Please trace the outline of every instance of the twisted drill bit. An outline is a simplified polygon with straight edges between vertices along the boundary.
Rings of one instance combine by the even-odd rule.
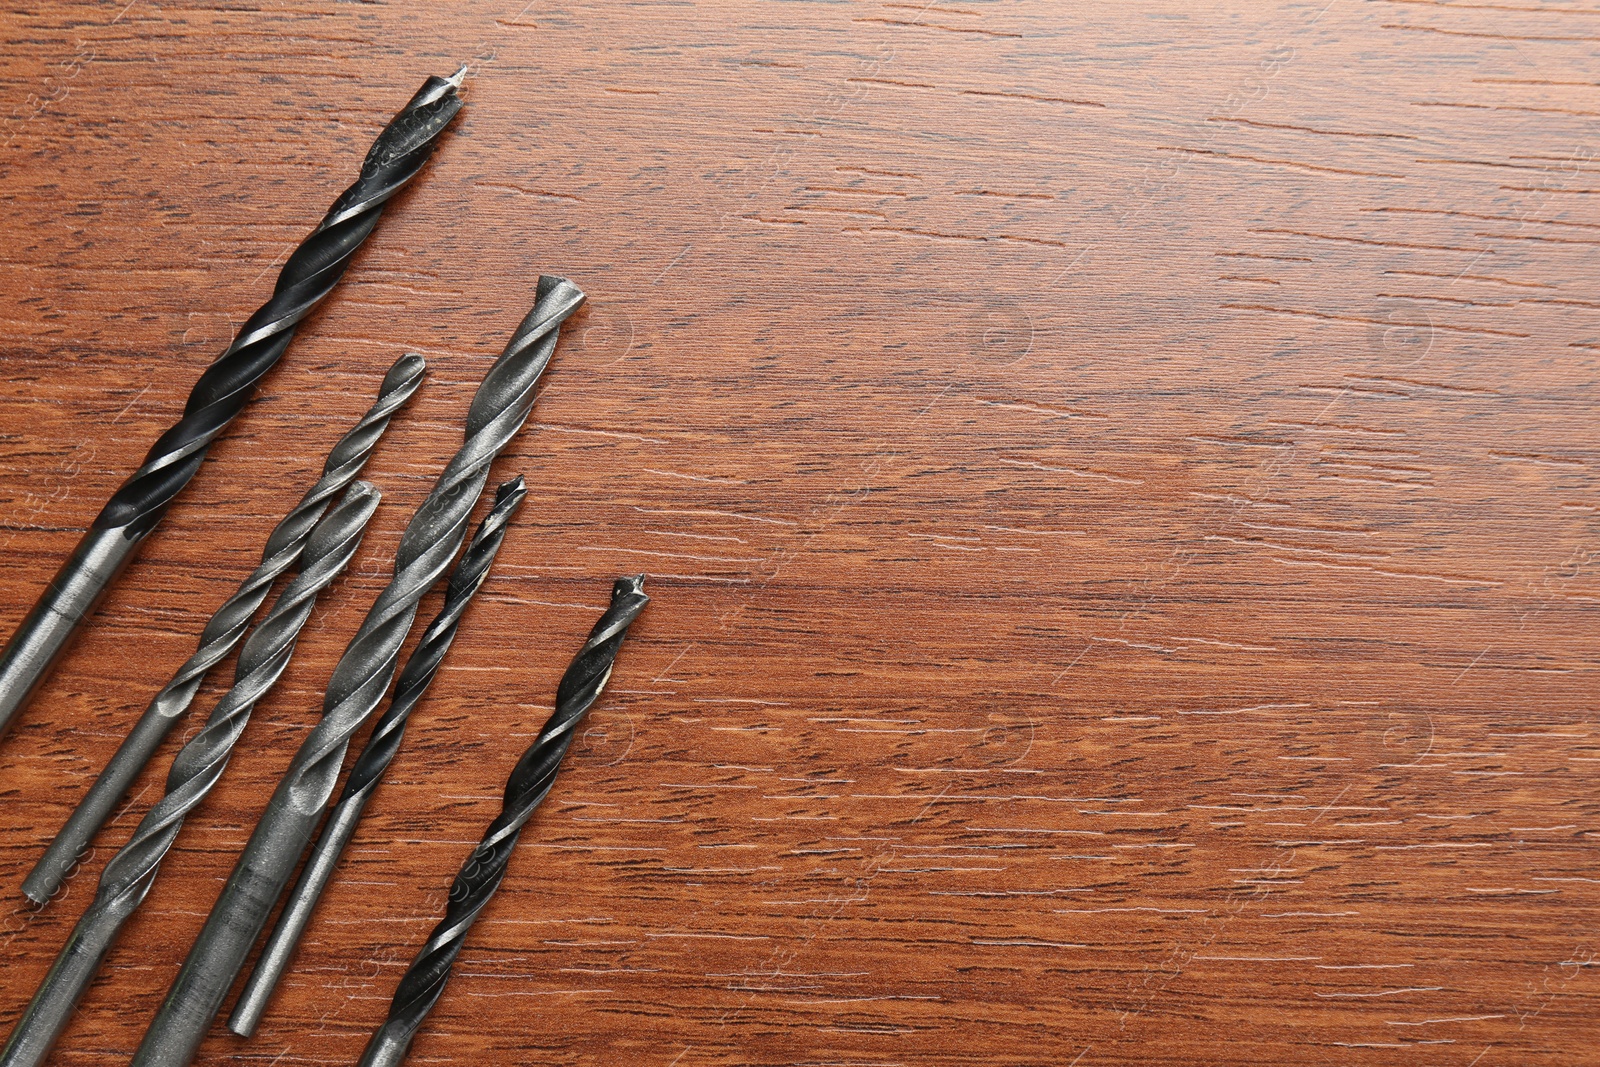
[[[457,563],[449,579],[441,610],[424,632],[400,674],[389,708],[379,717],[364,748],[352,766],[338,801],[333,805],[299,879],[289,897],[227,1024],[234,1034],[251,1037],[342,854],[351,839],[366,806],[403,742],[407,721],[429,687],[455,637],[465,611],[486,578],[503,540],[506,527],[527,494],[521,476],[498,487],[495,503]]]
[[[216,611],[200,635],[198,647],[151,703],[22,885],[25,896],[42,905],[54,895],[98,832],[190,704],[207,674],[241,639],[276,578],[299,559],[315,526],[333,499],[357,476],[385,431],[393,414],[410,399],[420,384],[427,364],[419,355],[407,354],[398,359],[384,378],[376,402],[329,452],[320,478],[268,536],[260,565]]]
[[[218,704],[203,729],[178,752],[167,777],[165,794],[147,813],[128,842],[107,864],[95,895],[0,1054],[0,1067],[35,1067],[43,1063],[123,925],[148,895],[162,860],[175,841],[187,816],[206,796],[220,778],[255,706],[279,678],[292,656],[298,634],[310,616],[319,594],[344,568],[356,550],[381,495],[369,483],[357,481],[312,533],[305,555],[305,565],[247,639],[238,659],[235,684]]]
[[[443,991],[467,932],[500,885],[522,828],[552,788],[561,761],[573,739],[576,727],[601,694],[628,628],[650,600],[643,592],[644,575],[616,579],[611,602],[559,683],[555,711],[513,769],[505,787],[502,808],[460,870],[452,886],[444,916],[401,979],[387,1017],[365,1048],[359,1067],[400,1067],[418,1029]]]
[[[453,79],[430,78],[373,142],[357,180],[341,194],[315,229],[292,254],[279,273],[272,296],[247,320],[230,345],[199,378],[189,395],[182,418],[154,443],[142,464],[112,496],[0,655],[0,733],[29,699],[64,650],[73,633],[119,575],[144,537],[159,523],[175,497],[198,471],[214,438],[233,421],[253,395],[255,385],[282,357],[300,321],[330,293],[377,224],[385,203],[413,179],[431,155],[436,141],[462,106],[456,92],[465,67]]]
[[[393,677],[398,657],[423,596],[443,574],[463,541],[470,513],[487,480],[489,465],[525,422],[533,404],[535,384],[554,351],[561,323],[583,302],[583,293],[568,280],[546,276],[539,279],[537,301],[481,384],[468,411],[464,442],[408,525],[397,550],[393,578],[375,602],[334,671],[326,691],[322,718],[293,758],[133,1059],[135,1067],[186,1067],[196,1051],[311,838],[324,805],[328,802],[352,736],[371,717]]]

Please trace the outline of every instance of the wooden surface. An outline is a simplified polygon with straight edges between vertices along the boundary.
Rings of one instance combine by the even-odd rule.
[[[532,422],[495,470],[528,475],[533,495],[256,1041],[212,1034],[200,1062],[352,1063],[371,1031],[615,574],[647,570],[654,600],[412,1056],[415,1064],[1397,1064],[1478,1066],[1600,1063],[1597,660],[1600,295],[1600,10],[1583,2],[853,3],[310,3],[246,6],[43,1],[1,20],[0,627],[8,630],[355,167],[374,131],[426,75],[473,63],[464,116],[0,749],[0,1027],[14,1021],[163,774],[176,738],[61,898],[35,913],[16,887],[51,835],[401,350],[427,354],[432,378],[368,468],[387,500],[353,570],[318,614],[221,785],[194,817],[56,1052],[58,1064],[113,1063],[135,1047],[385,571],[404,521],[455,446],[470,393],[548,271],[572,276],[592,299],[566,333]]]

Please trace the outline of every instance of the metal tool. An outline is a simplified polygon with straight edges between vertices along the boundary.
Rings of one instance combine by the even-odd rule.
[[[457,93],[465,68],[451,79],[430,78],[378,136],[367,155],[359,178],[337,199],[317,227],[291,255],[280,272],[272,296],[244,324],[228,348],[204,372],[191,391],[182,418],[154,443],[142,464],[112,496],[0,654],[0,733],[27,703],[75,632],[128,562],[141,541],[160,522],[175,497],[198,471],[214,438],[228,426],[250,400],[257,382],[280,360],[301,320],[333,290],[355,253],[376,226],[385,203],[414,178],[431,155],[436,141],[462,106]]]
[[[334,498],[357,476],[385,431],[394,413],[409,400],[421,383],[427,365],[420,355],[406,354],[388,370],[374,404],[330,451],[319,479],[268,536],[260,565],[215,612],[200,635],[197,650],[156,696],[23,883],[23,893],[43,905],[56,893],[79,859],[191,703],[209,671],[226,656],[242,638],[278,576],[298,561],[316,524]]]
[[[429,687],[452,644],[466,609],[486,578],[503,541],[508,524],[527,494],[521,476],[500,485],[493,505],[450,575],[441,609],[424,632],[400,674],[388,709],[378,718],[364,748],[352,766],[339,799],[332,805],[319,837],[265,945],[227,1024],[235,1034],[252,1036],[312,914],[358,824],[366,806],[403,742],[407,721]]]
[[[334,671],[326,691],[322,718],[293,758],[133,1059],[135,1067],[185,1067],[192,1059],[309,842],[332,791],[351,738],[371,717],[394,675],[397,660],[423,596],[445,572],[463,540],[472,508],[487,480],[489,465],[525,422],[534,401],[534,385],[554,352],[560,325],[584,301],[583,292],[564,278],[540,277],[536,303],[478,389],[467,415],[465,441],[409,524],[397,549],[393,579],[375,602]]]
[[[305,553],[305,565],[246,641],[238,659],[235,684],[220,701],[202,730],[179,751],[167,776],[165,795],[146,814],[129,841],[106,865],[96,894],[0,1054],[0,1067],[35,1067],[43,1063],[122,927],[146,897],[158,873],[160,862],[174,843],[189,812],[202,801],[221,776],[257,702],[271,689],[291,659],[299,632],[310,617],[319,593],[343,570],[356,551],[381,495],[369,483],[357,481],[313,531]]]
[[[443,991],[467,933],[500,884],[523,827],[551,789],[562,760],[573,739],[577,727],[604,689],[627,630],[650,600],[643,592],[644,575],[619,578],[613,585],[611,605],[602,616],[559,683],[555,711],[513,769],[505,787],[502,808],[460,870],[450,891],[445,914],[399,983],[387,1017],[365,1048],[359,1067],[400,1067],[415,1035]]]

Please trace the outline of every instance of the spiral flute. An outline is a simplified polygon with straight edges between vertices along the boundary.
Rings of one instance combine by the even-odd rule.
[[[234,1033],[251,1037],[342,854],[351,839],[368,802],[403,742],[407,721],[429,687],[452,644],[466,609],[486,578],[503,541],[506,528],[527,494],[521,476],[499,485],[494,503],[450,575],[441,609],[425,631],[401,671],[388,709],[378,718],[366,744],[352,766],[340,796],[331,809],[312,852],[259,957],[254,970],[227,1024]]]
[[[218,704],[203,729],[178,752],[167,777],[165,794],[147,813],[126,845],[106,864],[96,894],[0,1054],[0,1067],[35,1067],[43,1063],[123,925],[148,895],[162,860],[180,833],[186,816],[205,798],[222,774],[257,702],[271,689],[291,659],[299,632],[310,616],[321,590],[341,573],[357,549],[381,495],[369,483],[357,481],[314,530],[305,553],[305,565],[247,639],[238,659],[235,684]]]
[[[551,790],[561,762],[582,719],[601,694],[628,629],[650,600],[643,592],[644,575],[619,578],[613,585],[611,605],[598,622],[559,683],[555,711],[513,769],[505,787],[502,808],[460,870],[451,888],[445,914],[401,980],[385,1021],[370,1040],[359,1063],[361,1067],[400,1067],[417,1031],[443,991],[467,932],[500,885],[523,826]]]
[[[277,577],[299,560],[314,527],[334,498],[357,476],[385,431],[393,415],[410,399],[421,383],[427,365],[420,355],[406,354],[396,361],[384,378],[376,402],[329,452],[320,478],[268,536],[260,565],[216,611],[200,635],[198,649],[156,696],[22,885],[25,896],[42,905],[54,895],[88,846],[191,703],[206,675],[241,639]]]
[[[174,498],[198,471],[214,438],[234,420],[252,396],[256,385],[284,354],[300,321],[330,293],[378,222],[385,203],[413,179],[430,157],[436,142],[462,106],[457,93],[465,68],[451,79],[430,78],[373,142],[357,180],[339,196],[320,223],[293,253],[280,271],[272,296],[245,323],[232,342],[194,384],[181,419],[154,442],[143,463],[110,499],[0,655],[0,733],[23,707],[64,650],[70,638],[122,570],[143,538],[159,523]]]
[[[444,573],[464,538],[470,513],[487,480],[489,466],[525,422],[534,401],[534,386],[554,351],[561,323],[583,302],[584,293],[566,279],[541,276],[536,303],[482,382],[469,408],[463,445],[447,466],[401,536],[391,582],[380,594],[333,672],[325,695],[322,718],[293,758],[133,1059],[135,1067],[185,1067],[192,1059],[311,838],[322,810],[330,797],[352,736],[369,720],[392,680],[400,651],[415,618],[420,599]]]

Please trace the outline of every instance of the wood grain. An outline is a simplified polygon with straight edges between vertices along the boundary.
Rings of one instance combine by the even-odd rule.
[[[256,1041],[213,1034],[200,1062],[351,1063],[363,1045],[616,574],[648,570],[654,601],[414,1052],[414,1064],[1597,1064],[1597,677],[1600,241],[1600,11],[1574,3],[1284,2],[439,3],[232,5],[42,2],[0,17],[0,448],[0,626],[7,631],[355,166],[372,133],[425,75],[473,62],[468,108],[427,174],[401,201],[0,750],[0,1026],[13,1022],[165,771],[165,756],[61,897],[35,914],[19,880],[400,350],[428,355],[432,379],[368,468],[387,500],[355,566],[317,617],[221,786],[196,814],[55,1055],[57,1064],[101,1064],[131,1054],[385,571],[402,525],[455,445],[470,392],[548,271],[572,276],[592,297],[564,339],[532,423],[496,469],[533,487],[527,507]]]

